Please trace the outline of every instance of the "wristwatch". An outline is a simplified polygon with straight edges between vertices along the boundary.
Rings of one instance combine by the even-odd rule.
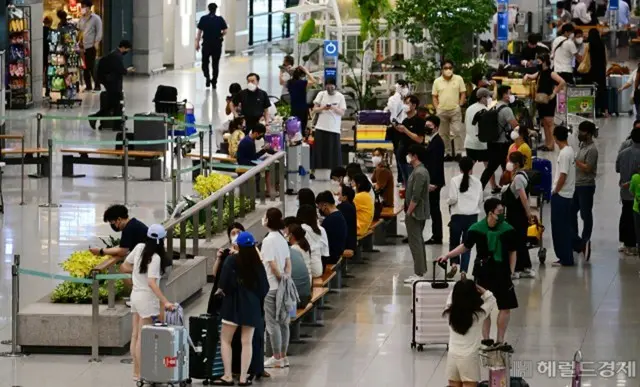
[[[102,256],[104,255],[104,250],[102,247],[99,252],[99,255]]]

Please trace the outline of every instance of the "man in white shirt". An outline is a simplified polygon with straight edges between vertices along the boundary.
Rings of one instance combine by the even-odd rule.
[[[335,80],[328,78],[325,82],[325,91],[319,93],[314,100],[314,113],[318,115],[317,122],[314,129],[313,169],[330,170],[339,166],[343,166],[341,154],[341,144],[340,140],[341,128],[341,119],[346,110],[346,103],[344,95],[336,90]]]
[[[637,68],[631,73],[629,77],[628,82],[623,85],[618,91],[621,92],[629,87],[633,87],[633,90],[631,94],[635,108],[636,112],[636,120],[640,119],[640,92],[636,97],[636,92],[640,87],[640,79],[638,76],[638,69],[640,69],[640,62]]]
[[[575,29],[572,24],[566,24],[562,26],[561,35],[554,40],[552,44],[551,56],[553,60],[553,70],[557,73],[569,84],[574,84],[573,68],[574,58],[578,59],[579,63],[581,60],[577,48],[572,38]]]
[[[560,149],[556,165],[551,200],[551,216],[552,236],[555,254],[558,259],[553,265],[558,266],[574,266],[572,240],[572,236],[576,232],[570,231],[573,227],[571,220],[571,213],[572,199],[575,191],[576,173],[575,156],[573,148],[568,145],[568,138],[569,132],[567,128],[563,126],[556,126],[553,133],[556,144]]]
[[[591,16],[588,10],[588,5],[589,7],[588,0],[582,0],[574,6],[572,14],[574,23],[577,25],[589,25],[591,21]]]
[[[485,168],[488,160],[487,149],[487,144],[478,140],[478,124],[477,119],[474,119],[478,113],[487,109],[491,102],[491,92],[486,88],[479,88],[476,92],[477,102],[468,107],[465,114],[465,122],[466,134],[464,144],[467,156],[476,162],[485,162]]]
[[[396,82],[394,93],[389,98],[386,106],[384,110],[390,112],[390,119],[399,123],[402,123],[407,116],[404,102],[404,98],[409,95],[409,89],[407,81],[401,79]],[[397,158],[398,139],[392,138],[394,154]],[[402,185],[402,173],[397,173],[397,183]]]

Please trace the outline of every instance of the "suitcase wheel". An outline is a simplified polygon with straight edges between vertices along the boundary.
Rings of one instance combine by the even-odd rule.
[[[424,346],[422,345],[418,345],[417,347],[417,351],[419,352],[423,352],[424,350]]]
[[[136,382],[137,387],[142,387],[144,384],[144,382],[139,380]]]
[[[415,349],[416,347],[416,343],[411,342],[413,343],[410,344],[411,348],[411,349]]]
[[[538,256],[540,263],[544,263],[546,259],[546,248],[540,248],[538,252]]]

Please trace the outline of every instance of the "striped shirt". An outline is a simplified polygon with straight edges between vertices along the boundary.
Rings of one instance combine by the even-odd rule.
[[[633,175],[640,170],[640,144],[633,144],[633,145],[621,151],[618,155],[616,161],[616,171],[620,176],[619,180],[620,188],[620,193],[621,199],[630,201],[635,199],[633,195],[628,188],[622,187],[623,184],[629,183]]]

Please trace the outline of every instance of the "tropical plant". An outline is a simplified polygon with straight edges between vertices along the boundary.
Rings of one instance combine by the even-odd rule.
[[[208,197],[222,188],[234,180],[230,176],[219,173],[211,173],[210,175],[206,176],[201,175],[197,176],[195,184],[193,186],[194,191],[203,199]]]
[[[120,245],[120,238],[112,237],[114,236],[110,236],[106,238],[99,238],[105,246],[105,248],[107,248],[116,247]]]
[[[360,24],[360,35],[363,40],[368,39],[370,35],[375,35],[379,30],[379,21],[384,18],[389,11],[391,11],[391,6],[388,0],[356,0],[357,7]]]

